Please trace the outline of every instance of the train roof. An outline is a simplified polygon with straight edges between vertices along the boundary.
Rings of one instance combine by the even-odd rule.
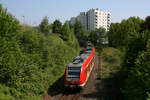
[[[81,55],[76,57],[73,61],[73,62],[68,65],[70,67],[81,67],[82,65],[85,61],[90,55],[92,52],[93,48],[88,49],[90,48],[86,49]]]

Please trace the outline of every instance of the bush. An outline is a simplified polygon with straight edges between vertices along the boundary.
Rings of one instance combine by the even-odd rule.
[[[122,53],[121,52],[119,49],[112,48],[108,47],[110,48],[104,48],[102,51],[102,58],[101,57],[100,60],[102,59],[101,63],[101,74],[102,72],[101,76],[102,78],[106,78],[110,77],[110,74],[113,73],[114,74],[120,71],[121,67],[120,63],[121,65],[121,60],[124,54]]]
[[[12,96],[11,95],[11,90],[13,89],[10,89],[10,88],[0,84],[0,100],[14,100],[16,99]]]
[[[103,57],[106,62],[115,63],[120,63],[120,61],[121,53],[119,49],[111,48],[104,48],[102,54]]]
[[[64,74],[65,69],[66,65],[76,57],[79,53],[79,46],[78,42],[73,33],[70,36],[70,40],[66,41],[65,41],[61,38],[60,34],[50,34],[44,35],[44,33],[41,33],[37,31],[33,28],[29,26],[25,25],[20,25],[18,21],[10,14],[4,9],[3,10],[0,4],[0,56],[0,100],[15,100],[13,99],[22,100],[28,100],[41,99],[41,95],[46,92],[51,84],[53,83],[60,77]],[[1,87],[1,85],[2,84],[4,84],[4,88],[3,85]]]
[[[131,66],[133,67],[129,69],[131,70],[125,69],[128,70],[127,77],[123,82],[124,82],[124,85],[122,87],[122,92],[123,92],[125,96],[125,100],[145,100],[149,97],[148,93],[150,93],[150,88],[149,83],[150,85],[150,78],[149,80],[150,74],[150,61],[149,63],[150,59],[150,40],[147,42],[146,51],[140,51],[138,54],[136,60],[135,58],[134,66]]]

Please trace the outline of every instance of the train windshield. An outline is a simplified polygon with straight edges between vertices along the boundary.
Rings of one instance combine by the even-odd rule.
[[[80,77],[80,72],[68,72],[68,75],[77,76],[75,77]]]
[[[68,67],[68,77],[80,77],[80,73],[81,67]]]
[[[81,67],[68,67],[68,70],[79,71],[81,70]]]

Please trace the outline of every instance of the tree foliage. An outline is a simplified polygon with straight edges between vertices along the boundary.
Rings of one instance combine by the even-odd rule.
[[[124,96],[124,100],[149,100],[150,96],[149,97],[150,91],[150,85],[149,87],[150,81],[149,79],[150,75],[150,62],[149,64],[150,58],[149,52],[150,42],[150,32],[149,27],[150,17],[148,16],[144,21],[137,17],[130,17],[129,19],[125,20],[124,20],[120,23],[112,23],[110,27],[110,31],[108,32],[109,44],[110,46],[117,47],[121,47],[125,48],[125,55],[123,60],[122,67],[120,72],[121,86],[121,90]]]
[[[108,37],[109,43],[110,46],[117,47],[126,46],[127,44],[130,40],[131,39],[133,38],[131,37],[135,35],[133,33],[139,32],[141,29],[141,23],[143,23],[143,20],[138,17],[131,17],[126,20],[124,20],[120,23],[113,23],[110,25],[110,29],[108,33]]]
[[[145,20],[141,25],[141,31],[148,30],[150,31],[150,16],[147,16]]]
[[[75,24],[74,25],[74,29],[75,35],[79,34],[80,32],[83,28],[82,23],[81,22],[77,20]]]
[[[100,29],[96,29],[90,32],[89,36],[88,36],[90,41],[92,41],[92,43],[96,46],[101,46],[103,41],[106,37],[106,32],[104,28],[98,28]]]
[[[70,38],[71,32],[71,31],[68,23],[65,23],[62,28],[61,35],[62,39],[66,41],[70,39],[71,37]]]
[[[50,26],[48,21],[48,17],[44,17],[39,26],[40,30],[40,31],[46,35],[48,35],[50,32],[51,27]]]
[[[52,28],[52,32],[55,33],[61,33],[62,28],[62,24],[59,20],[55,20],[53,23]]]
[[[124,20],[120,23],[112,23],[109,31],[108,34],[110,46],[117,47],[124,47],[126,52],[123,61],[120,78],[121,80],[121,90],[124,95],[124,99],[127,100],[145,100],[150,97],[147,95],[150,93],[149,80],[149,68],[150,64],[148,63],[149,61],[149,50],[148,46],[149,46],[150,33],[146,27],[145,29],[142,25],[144,25],[143,23],[147,23],[147,19],[144,21],[138,18],[132,17],[128,18],[130,19]],[[145,24],[147,28],[147,25]]]
[[[77,38],[84,40],[86,40],[88,38],[88,34],[89,35],[87,30],[83,29],[81,29],[76,36],[77,36]]]
[[[150,58],[150,47],[149,49],[150,42],[148,39],[147,43],[146,41],[141,40],[144,38],[139,38],[134,41],[134,43],[134,50],[133,47],[129,46],[130,50],[128,51],[127,52],[128,57],[125,59],[124,66],[121,72],[122,72],[122,88],[121,88],[123,95],[124,93],[125,100],[146,100],[147,97],[148,99],[148,93],[150,93],[150,85],[149,87],[150,81],[149,79],[150,75],[150,62],[149,64]],[[143,45],[141,44],[135,43],[136,41],[144,43]],[[140,39],[141,41],[137,41]],[[146,45],[145,46],[145,41],[146,43]],[[138,46],[139,45],[141,46]]]
[[[0,100],[36,100],[40,98],[41,99],[42,94],[46,92],[51,84],[53,83],[60,77],[64,74],[65,66],[76,57],[79,53],[79,45],[77,40],[74,34],[72,28],[71,30],[69,29],[70,33],[69,33],[69,37],[68,39],[68,34],[67,32],[67,36],[68,41],[64,41],[61,37],[60,39],[60,34],[45,34],[46,30],[48,33],[47,29],[43,31],[39,32],[30,26],[20,25],[19,22],[0,5]],[[68,25],[64,25],[67,26],[67,28],[63,28],[65,29],[63,36],[67,31],[68,27]],[[43,24],[44,26],[41,25],[43,28],[48,25],[49,24]],[[43,21],[43,23],[47,23],[47,21]],[[60,28],[54,27],[58,30]]]
[[[78,19],[74,25],[74,31],[75,35],[77,38],[80,44],[80,46],[84,46],[86,43],[86,42],[88,39],[89,32],[85,29],[84,29],[82,24]]]

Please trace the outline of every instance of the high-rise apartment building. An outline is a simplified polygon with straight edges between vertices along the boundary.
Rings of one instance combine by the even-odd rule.
[[[82,22],[81,23],[83,24],[83,27],[89,31],[96,29],[94,28],[98,28],[102,27],[106,29],[106,31],[108,31],[110,26],[110,14],[109,12],[105,12],[101,10],[97,9],[90,9],[90,10],[86,12],[82,12],[76,17],[72,17],[70,21],[69,20],[70,24],[76,24],[74,23],[78,20]]]
[[[77,19],[75,18],[77,17],[71,17],[70,21],[68,22],[73,25],[75,24]]]

